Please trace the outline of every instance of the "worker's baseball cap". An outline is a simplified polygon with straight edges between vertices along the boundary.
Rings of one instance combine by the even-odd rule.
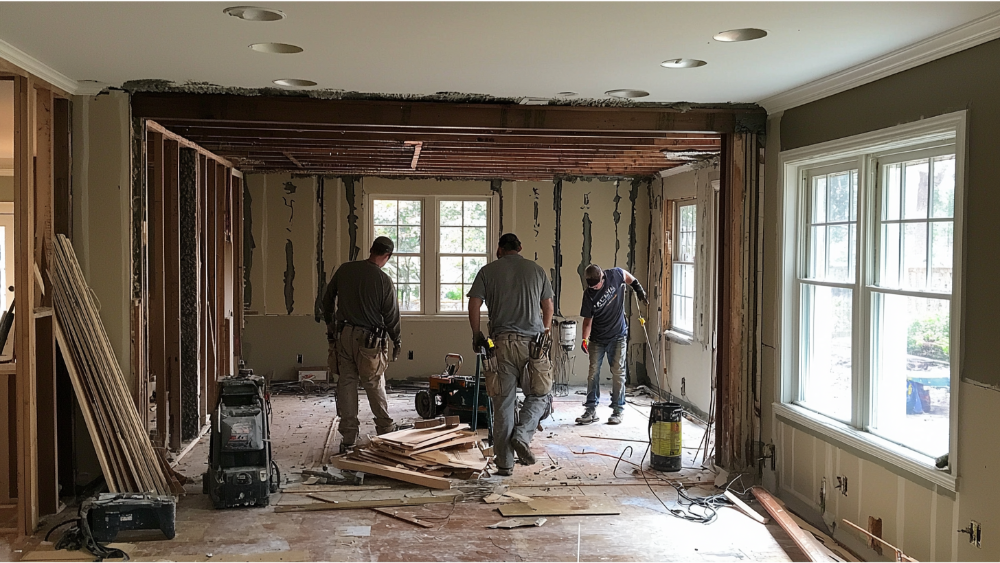
[[[585,271],[585,279],[589,287],[597,286],[603,278],[603,271],[597,264],[590,264]]]
[[[516,251],[521,247],[521,243],[515,234],[511,233],[508,233],[501,236],[498,243],[498,247],[508,251]]]
[[[394,242],[389,238],[384,236],[380,236],[374,239],[370,252],[380,255],[391,253],[394,249]]]

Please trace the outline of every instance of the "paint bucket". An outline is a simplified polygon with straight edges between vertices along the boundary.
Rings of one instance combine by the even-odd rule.
[[[682,470],[682,435],[681,428],[682,410],[679,404],[668,402],[657,402],[652,404],[649,420],[649,433],[651,456],[650,463],[652,468],[658,471],[673,472]]]
[[[563,320],[559,325],[559,343],[565,351],[572,351],[575,347],[577,331],[576,321],[571,320]]]

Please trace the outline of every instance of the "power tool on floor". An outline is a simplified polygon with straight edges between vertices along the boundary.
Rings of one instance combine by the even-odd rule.
[[[476,385],[476,376],[458,376],[464,358],[459,354],[451,353],[445,356],[445,368],[442,374],[429,376],[430,389],[418,391],[415,400],[415,406],[418,414],[425,419],[431,419],[441,416],[459,416],[461,422],[473,424],[473,411],[479,414],[474,427],[492,428],[492,407],[486,388],[484,375],[479,375],[479,386]],[[478,389],[478,398],[475,396]]]
[[[213,505],[217,508],[249,506],[268,506],[269,494],[277,491],[280,481],[280,475],[277,465],[272,458],[270,438],[270,422],[271,406],[264,388],[264,379],[253,374],[252,370],[240,368],[238,376],[228,377],[219,382],[219,401],[213,417],[210,439],[209,468],[203,479],[203,492],[210,495]]]

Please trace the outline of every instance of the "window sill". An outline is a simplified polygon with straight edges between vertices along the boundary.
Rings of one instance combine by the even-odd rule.
[[[463,311],[464,312],[453,314],[413,314],[401,313],[401,320],[405,321],[428,322],[433,321],[437,322],[444,321],[462,321],[468,324],[468,313]],[[481,313],[481,317],[486,317],[485,313]]]
[[[678,344],[685,345],[690,345],[694,343],[693,336],[683,333],[672,330],[668,330],[664,332],[665,338],[670,341]]]
[[[774,414],[780,419],[799,425],[822,437],[827,438],[836,445],[848,447],[888,463],[904,472],[953,492],[957,492],[957,478],[952,474],[953,469],[946,471],[939,470],[934,467],[934,459],[869,433],[864,432],[794,404],[773,403]]]

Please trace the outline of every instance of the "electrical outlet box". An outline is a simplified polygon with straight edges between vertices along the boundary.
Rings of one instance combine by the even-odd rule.
[[[411,350],[409,351],[408,352],[408,360],[412,360],[414,359],[414,355],[412,350]]]
[[[682,396],[686,396],[686,378],[682,377],[681,380],[681,384],[680,388]]]
[[[297,354],[296,358],[298,359],[295,361],[299,364],[302,364],[303,362],[303,354]]]
[[[977,548],[981,548],[981,524],[975,521],[970,521],[970,543],[975,545]]]

